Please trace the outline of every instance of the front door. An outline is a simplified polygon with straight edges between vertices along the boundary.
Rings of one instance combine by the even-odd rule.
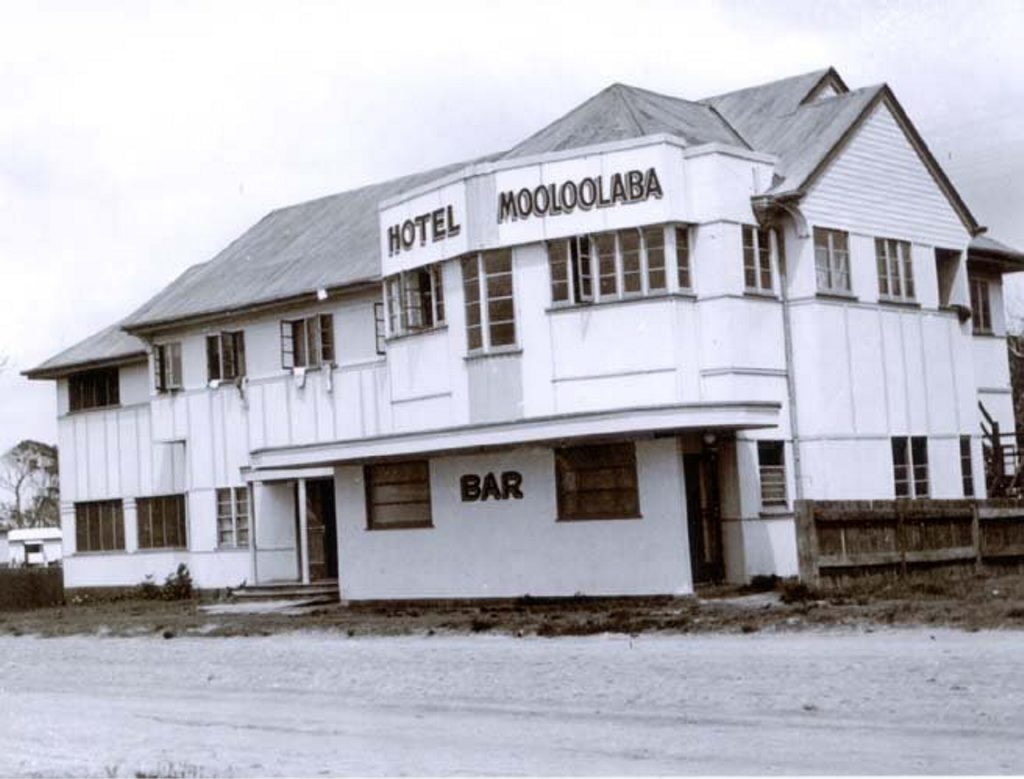
[[[718,483],[718,466],[716,453],[711,447],[698,454],[684,454],[684,475],[686,486],[687,517],[691,567],[694,585],[723,581],[724,573]]]
[[[307,533],[309,562],[309,576],[311,582],[327,579],[338,579],[337,536],[333,478],[310,480],[306,484]]]

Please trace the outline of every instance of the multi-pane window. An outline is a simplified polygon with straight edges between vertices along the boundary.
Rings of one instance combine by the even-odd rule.
[[[123,511],[122,500],[108,500],[75,503],[76,548],[78,552],[120,551],[125,549]]]
[[[445,319],[444,300],[441,265],[433,265],[393,275],[385,279],[385,298],[387,302],[390,332],[391,336],[428,329],[444,323]]]
[[[241,330],[209,335],[206,338],[208,379],[212,381],[217,380],[231,380],[244,376],[246,372],[245,360],[244,334]]]
[[[851,289],[848,237],[848,232],[814,227],[815,260],[818,291],[849,294]]]
[[[742,236],[744,267],[744,281],[746,290],[751,292],[768,293],[773,293],[773,280],[771,260],[771,236],[770,231],[745,224],[742,229]]]
[[[891,439],[895,496],[920,498],[927,497],[929,493],[929,479],[927,438],[922,436],[896,437]]]
[[[632,442],[568,447],[555,449],[555,460],[558,520],[578,520],[632,518],[640,516],[635,447]]]
[[[974,333],[993,333],[989,284],[986,280],[977,278],[970,278],[970,291],[972,322],[972,328]]]
[[[166,392],[183,388],[182,369],[181,342],[172,342],[154,346],[154,381],[157,392]]]
[[[428,461],[424,460],[368,465],[364,467],[368,530],[432,527],[431,498]]]
[[[678,287],[685,290],[691,288],[689,237],[688,228],[657,225],[638,229],[634,228],[593,235],[580,235],[548,242],[548,255],[552,287],[552,303],[577,304],[603,300],[613,300],[669,291],[669,281],[666,257],[674,243],[676,255]]]
[[[915,291],[911,247],[909,242],[892,239],[875,238],[875,243],[880,295],[884,298],[899,300],[915,300]]]
[[[787,503],[786,481],[784,451],[784,441],[758,441],[758,458],[761,500],[762,507],[785,507]]]
[[[288,320],[280,322],[282,367],[287,369],[303,367],[310,368],[333,364],[335,357],[332,314],[321,314],[295,320]]]
[[[463,259],[462,266],[466,313],[468,351],[485,351],[493,348],[514,345],[516,340],[511,249],[503,249],[468,256]]]
[[[119,405],[119,370],[115,367],[87,371],[71,375],[68,381],[69,403],[69,411],[75,411]]]
[[[220,488],[216,489],[218,545],[223,548],[241,548],[249,546],[250,509],[249,504],[249,492],[247,487],[238,487],[234,488]]]
[[[138,543],[139,549],[180,548],[187,548],[185,495],[180,494],[138,498],[136,502],[137,510]]]
[[[374,309],[375,343],[375,350],[377,355],[386,355],[386,349],[385,307],[383,302],[374,302]]]
[[[964,497],[974,497],[973,468],[971,446],[971,436],[965,435],[959,438],[960,457],[963,493]]]

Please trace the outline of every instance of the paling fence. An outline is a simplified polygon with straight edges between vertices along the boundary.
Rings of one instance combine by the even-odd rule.
[[[801,579],[810,585],[826,587],[844,584],[853,579],[874,575],[901,577],[928,571],[946,575],[1013,566],[1019,569],[1024,561],[1024,501],[1002,499],[973,500],[902,500],[872,501],[796,501],[798,549]]]

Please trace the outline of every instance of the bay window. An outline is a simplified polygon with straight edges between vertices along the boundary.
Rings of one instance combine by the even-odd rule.
[[[746,291],[764,294],[773,294],[773,281],[771,261],[771,236],[768,230],[744,224],[742,228],[742,238],[744,265],[744,280]]]
[[[514,346],[516,342],[512,264],[512,253],[509,248],[471,255],[462,259],[468,350],[472,352],[487,351],[494,348]]]

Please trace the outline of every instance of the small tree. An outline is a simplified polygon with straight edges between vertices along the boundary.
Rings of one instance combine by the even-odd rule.
[[[56,526],[60,525],[59,508],[59,481],[57,451],[55,447],[34,440],[23,440],[0,458],[0,487],[7,491],[13,499],[4,503],[0,509],[0,516],[13,527],[31,527]]]

